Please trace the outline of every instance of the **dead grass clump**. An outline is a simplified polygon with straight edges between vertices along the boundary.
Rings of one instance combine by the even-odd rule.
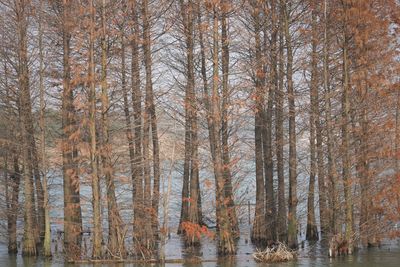
[[[281,262],[285,262],[290,261],[296,258],[296,252],[288,248],[285,244],[279,242],[278,244],[271,247],[267,247],[264,251],[261,251],[257,249],[257,251],[253,253],[253,258],[258,262],[272,263]]]

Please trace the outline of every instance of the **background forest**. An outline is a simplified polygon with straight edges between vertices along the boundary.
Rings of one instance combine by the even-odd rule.
[[[395,0],[133,0],[0,0],[0,222],[2,239],[7,242],[9,254],[20,251],[27,256],[52,254],[52,240],[56,233],[62,235],[64,251],[67,259],[135,258],[146,259],[159,255],[171,231],[181,234],[187,246],[197,246],[205,238],[215,238],[219,255],[234,254],[241,231],[251,223],[251,242],[262,248],[280,241],[295,249],[301,240],[341,240],[350,255],[356,247],[378,245],[383,238],[397,236],[400,208],[400,92],[399,33],[400,4]],[[90,232],[89,244],[82,240],[83,234]]]

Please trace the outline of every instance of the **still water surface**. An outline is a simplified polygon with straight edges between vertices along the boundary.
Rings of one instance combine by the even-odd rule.
[[[199,264],[165,264],[169,267],[185,266],[188,267],[208,267],[215,266],[226,267],[230,266],[245,267],[256,267],[260,266],[277,267],[301,267],[305,266],[322,267],[326,266],[333,267],[342,267],[346,266],[353,267],[400,267],[400,240],[384,242],[380,248],[374,248],[359,250],[355,255],[331,259],[327,257],[326,250],[323,245],[319,243],[311,244],[305,244],[305,248],[299,250],[298,260],[294,262],[275,264],[261,264],[254,262],[251,253],[254,248],[243,239],[238,243],[238,252],[236,256],[231,258],[222,258],[215,262],[206,262]],[[134,267],[161,266],[156,264],[141,265],[137,264],[124,264],[120,263],[110,264],[71,264],[63,263],[62,258],[56,257],[51,261],[46,261],[40,258],[36,259],[31,258],[29,259],[19,256],[9,256],[7,253],[7,248],[6,244],[0,244],[0,267],[29,267],[33,266],[54,267],[115,267]],[[168,244],[166,249],[167,259],[185,258],[187,254],[182,248],[178,238],[172,238]],[[203,259],[217,259],[215,252],[215,244],[204,242],[199,252]]]

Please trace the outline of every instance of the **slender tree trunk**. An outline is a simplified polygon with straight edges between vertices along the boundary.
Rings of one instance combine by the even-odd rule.
[[[236,249],[234,242],[234,238],[227,205],[227,200],[224,192],[225,186],[225,182],[223,170],[223,158],[220,138],[214,138],[215,143],[209,145],[214,147],[214,153],[215,153],[213,161],[216,189],[216,200],[218,221],[218,254],[223,255],[228,254],[234,254]],[[218,60],[219,50],[218,46],[219,38],[219,33],[217,4],[213,4],[213,82],[210,107],[211,124],[209,128],[213,129],[213,137],[219,137],[218,130],[221,124],[220,103],[219,105],[220,99],[218,90],[219,72],[218,67],[219,65]]]
[[[187,31],[187,80],[187,93],[189,94],[188,107],[190,110],[190,120],[191,148],[190,155],[191,159],[190,182],[190,200],[189,219],[191,223],[199,225],[201,221],[199,214],[201,214],[199,203],[198,200],[200,194],[199,181],[199,171],[198,148],[198,136],[197,113],[197,102],[195,90],[195,76],[194,72],[195,68],[194,57],[194,42],[193,38],[194,32],[194,7],[193,2],[189,0],[188,4]]]
[[[230,95],[228,82],[229,80],[229,50],[228,27],[228,21],[227,14],[229,10],[229,1],[225,0],[221,0],[221,7],[222,12],[221,17],[221,49],[222,79],[222,102],[221,111],[222,111],[221,122],[222,153],[223,161],[225,185],[224,192],[225,190],[225,196],[228,200],[228,210],[233,233],[235,238],[239,238],[240,235],[237,217],[233,191],[230,159],[229,150],[229,136],[228,113],[230,102]]]
[[[327,179],[328,177],[329,190],[329,194],[327,194],[328,201],[330,206],[330,210],[327,215],[329,219],[326,226],[330,235],[338,233],[337,221],[337,216],[339,215],[337,203],[337,191],[336,184],[338,175],[337,174],[336,157],[334,154],[334,141],[332,121],[331,110],[332,110],[331,101],[330,83],[329,66],[329,52],[328,25],[329,25],[327,13],[328,11],[328,2],[325,0],[324,3],[324,33],[323,56],[323,71],[325,107],[326,134],[328,170]],[[320,199],[320,209],[321,207],[321,197]],[[319,183],[319,187],[323,184]]]
[[[28,25],[26,9],[28,8],[28,4],[23,0],[17,0],[15,3],[15,7],[17,27],[18,43],[18,61],[17,70],[19,91],[18,92],[18,107],[20,119],[20,127],[22,139],[22,156],[24,167],[23,172],[25,205],[24,206],[24,231],[22,255],[27,256],[32,256],[37,255],[36,242],[35,216],[34,189],[32,178],[33,176],[32,167],[33,165],[31,151],[31,139],[29,135],[30,123],[32,123],[31,116],[31,100],[29,84],[27,38],[27,31]]]
[[[143,242],[145,242],[145,230],[143,226],[146,214],[144,210],[145,206],[144,197],[144,155],[142,152],[142,141],[144,142],[142,134],[142,105],[141,107],[142,96],[140,86],[139,48],[140,37],[138,17],[138,13],[139,7],[136,0],[132,0],[131,3],[133,30],[133,37],[131,41],[132,56],[131,65],[131,90],[133,104],[134,128],[135,162],[134,160],[133,182],[134,188],[133,186],[134,224],[134,242],[139,245]]]
[[[89,4],[90,20],[89,28],[90,32],[89,43],[89,55],[88,78],[89,110],[89,125],[90,147],[90,155],[91,175],[92,183],[93,205],[93,258],[98,258],[102,257],[101,247],[102,239],[101,209],[100,202],[100,184],[97,165],[97,152],[96,129],[96,94],[95,81],[94,50],[95,34],[94,30],[95,26],[95,13],[96,13],[93,0],[90,0]]]
[[[186,3],[180,1],[183,22],[186,47],[187,66],[186,67],[187,83],[185,91],[185,118],[186,122],[185,129],[185,151],[184,174],[184,179],[182,193],[182,200],[181,223],[187,221],[195,225],[199,225],[201,220],[199,211],[200,207],[198,202],[200,192],[199,187],[199,174],[197,128],[197,110],[195,90],[194,61],[194,45],[193,36],[194,6],[191,0]],[[186,240],[189,245],[196,245],[200,243],[195,233],[185,233],[188,234]]]
[[[128,91],[126,77],[126,50],[124,33],[122,31],[121,44],[121,81],[121,85],[123,96],[124,110],[125,120],[126,126],[125,133],[128,143],[129,156],[133,190],[133,200],[135,200],[135,194],[136,190],[135,183],[135,178],[134,174],[135,170],[135,153],[134,140],[132,132],[132,128],[131,115],[129,110]]]
[[[8,184],[11,188],[11,192],[9,208],[7,213],[8,225],[7,224],[8,230],[8,254],[15,254],[18,252],[17,239],[17,221],[19,205],[19,199],[20,185],[21,173],[19,167],[19,163],[17,151],[12,151],[14,152],[13,161],[13,174],[9,178],[9,182]]]
[[[255,156],[256,178],[256,204],[253,225],[251,236],[252,241],[257,244],[258,243],[262,244],[266,242],[265,219],[265,196],[264,173],[263,158],[262,135],[263,122],[262,117],[264,98],[264,91],[262,87],[264,83],[265,76],[263,68],[260,33],[261,31],[260,12],[261,10],[259,5],[255,4],[254,3],[252,15],[254,22],[255,46],[256,74],[255,81],[256,79],[255,90],[255,105],[254,109],[255,115]]]
[[[343,73],[342,113],[342,154],[343,152],[342,161],[342,171],[344,187],[345,203],[345,212],[346,232],[345,237],[348,243],[348,250],[349,254],[352,254],[353,248],[353,210],[352,195],[351,172],[351,166],[349,150],[350,150],[349,123],[350,105],[349,98],[350,88],[349,65],[348,51],[349,43],[349,34],[346,28],[347,27],[349,7],[345,0],[343,4],[344,20],[344,38],[342,50],[343,64],[342,72]]]
[[[284,94],[284,26],[284,12],[282,2],[282,0],[279,0],[279,7],[280,13],[279,18],[279,43],[278,66],[278,79],[279,83],[275,95],[275,123],[276,149],[277,167],[278,189],[278,208],[277,231],[277,239],[282,242],[287,242],[287,204],[285,198],[285,189],[284,166],[284,140],[283,123],[284,121],[283,116]]]
[[[71,83],[70,47],[72,26],[71,23],[71,3],[64,0],[62,8],[62,31],[63,53],[63,84],[62,107],[61,109],[63,134],[62,138],[63,176],[64,202],[64,243],[66,254],[68,258],[80,258],[81,242],[82,222],[80,200],[80,190],[78,172],[75,161],[77,156],[77,151],[74,144],[76,140],[71,138],[75,130],[75,111],[73,102],[74,100],[73,89]]]
[[[271,0],[271,27],[272,29],[270,47],[270,80],[268,86],[264,85],[265,89],[268,88],[267,108],[263,110],[262,114],[263,120],[263,146],[264,168],[265,181],[266,201],[266,225],[267,245],[275,242],[277,238],[276,233],[276,210],[275,195],[273,181],[273,164],[272,141],[272,130],[273,104],[275,91],[278,85],[277,66],[277,37],[278,29],[276,9],[277,10],[276,0]],[[267,41],[266,26],[264,26],[264,48],[265,58],[267,58]]]
[[[44,72],[44,68],[43,41],[43,28],[42,22],[43,2],[44,1],[40,0],[39,15],[39,79],[40,101],[40,120],[39,120],[41,135],[40,133],[41,147],[41,164],[42,168],[43,190],[43,200],[44,218],[45,228],[43,246],[43,253],[45,257],[51,257],[51,235],[49,209],[49,199],[47,184],[47,165],[46,146],[46,142],[45,134],[46,136],[45,113],[45,103]]]
[[[296,142],[295,117],[295,99],[293,83],[293,59],[292,44],[289,26],[290,24],[290,20],[289,11],[286,5],[286,0],[284,0],[285,12],[285,34],[287,54],[287,86],[289,109],[289,187],[288,232],[288,243],[289,247],[294,248],[298,246],[297,239],[297,217],[296,213],[297,205],[297,175]]]
[[[309,240],[318,240],[318,232],[316,223],[314,203],[315,201],[314,197],[315,193],[315,181],[317,170],[316,147],[316,125],[318,120],[319,122],[318,107],[319,103],[317,98],[318,88],[317,65],[317,45],[316,22],[316,14],[315,5],[312,5],[312,40],[311,69],[311,76],[310,99],[310,168],[310,176],[308,198],[307,206],[308,206],[307,220],[306,239]]]
[[[114,172],[112,162],[112,150],[109,129],[109,120],[108,111],[110,107],[109,102],[107,79],[107,43],[106,36],[107,38],[106,19],[106,7],[105,0],[102,0],[101,11],[101,25],[102,29],[101,48],[101,88],[102,92],[101,97],[102,107],[101,126],[102,136],[101,155],[106,185],[106,190],[108,213],[108,249],[110,250],[110,254],[114,257],[122,258],[125,256],[124,235],[122,227],[123,222],[120,215],[115,193]]]
[[[143,152],[145,185],[144,186],[144,204],[147,209],[152,208],[146,212],[146,220],[144,224],[146,236],[144,244],[146,244],[147,248],[154,248],[154,236],[152,224],[154,220],[155,210],[152,202],[151,187],[151,180],[150,157],[149,153],[150,147],[150,129],[152,132],[156,130],[151,127],[153,118],[152,117],[154,106],[152,82],[151,59],[150,40],[150,27],[148,19],[148,1],[144,0],[142,3],[143,36],[143,46],[145,66],[145,74],[146,82],[145,86],[146,90],[143,132]],[[159,195],[155,196],[153,191],[153,198]]]

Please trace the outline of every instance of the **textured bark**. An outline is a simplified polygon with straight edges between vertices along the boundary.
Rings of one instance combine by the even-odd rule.
[[[275,93],[275,124],[276,150],[277,166],[276,164],[278,183],[278,207],[277,230],[277,239],[281,242],[287,242],[287,205],[285,195],[284,159],[284,140],[283,123],[284,121],[283,116],[284,94],[284,23],[284,13],[283,6],[280,0],[279,5],[280,16],[279,23],[279,43],[278,66],[278,80],[279,84]]]
[[[24,197],[25,197],[24,206],[24,235],[22,253],[23,256],[33,256],[37,254],[36,242],[37,232],[35,222],[36,218],[35,212],[34,191],[34,187],[32,179],[33,175],[32,165],[33,166],[31,150],[30,125],[32,122],[32,116],[29,77],[27,44],[27,27],[28,29],[27,13],[28,3],[23,0],[15,1],[15,11],[17,27],[18,42],[17,47],[18,61],[17,65],[18,87],[18,108],[20,119],[20,128],[22,139],[21,145],[23,165]]]
[[[344,37],[342,51],[342,72],[343,78],[342,82],[343,86],[341,112],[342,110],[342,175],[344,187],[345,205],[345,216],[346,230],[345,237],[348,243],[348,250],[349,254],[352,254],[354,244],[353,243],[353,210],[352,195],[351,172],[350,147],[350,140],[349,125],[350,121],[349,117],[350,113],[350,104],[349,100],[350,88],[350,79],[348,51],[349,47],[349,34],[347,29],[347,25],[349,13],[349,6],[346,0],[343,3],[344,22],[343,33]]]
[[[106,13],[106,5],[105,0],[102,0],[101,11],[101,26],[102,30],[101,43],[101,101],[102,105],[101,128],[102,135],[101,154],[103,169],[103,173],[105,177],[106,187],[107,206],[108,216],[108,248],[112,257],[121,258],[125,257],[125,247],[124,243],[123,222],[119,210],[116,198],[115,192],[114,171],[112,163],[112,150],[109,129],[109,116],[108,111],[110,107],[109,102],[107,78],[107,44]]]
[[[218,23],[219,25],[218,12],[218,7],[216,3],[213,7],[213,82],[210,106],[210,120],[211,124],[209,128],[213,129],[213,136],[218,137],[214,139],[214,143],[209,145],[214,147],[214,157],[213,162],[216,190],[216,199],[218,223],[218,254],[223,255],[228,254],[235,254],[236,250],[234,242],[234,237],[232,231],[232,226],[230,221],[229,212],[227,205],[227,200],[225,194],[225,185],[222,149],[220,140],[218,130],[221,125],[220,102],[220,98],[218,90],[219,72],[218,68],[219,64],[218,56],[219,54],[219,48],[218,44],[219,40]]]
[[[329,210],[327,216],[327,224],[328,234],[333,235],[338,233],[337,221],[336,216],[338,216],[337,193],[336,183],[338,178],[337,171],[336,160],[336,156],[334,153],[334,144],[335,142],[333,134],[332,116],[331,113],[332,109],[331,102],[329,62],[330,62],[329,53],[329,42],[328,27],[329,23],[327,14],[328,10],[328,2],[325,0],[324,3],[324,33],[323,56],[323,77],[325,105],[325,110],[327,154],[328,170],[327,175],[329,194],[327,194],[327,205],[329,202]]]
[[[42,24],[43,16],[42,18],[43,6],[43,2],[44,1],[40,0],[38,13],[39,17],[39,41],[38,39],[39,47],[39,79],[40,101],[40,117],[39,121],[40,129],[40,144],[41,162],[43,189],[43,199],[44,221],[44,227],[43,254],[46,257],[51,257],[51,236],[49,208],[49,200],[47,184],[47,165],[46,146],[46,142],[45,107],[45,100],[44,75],[44,71],[43,38],[43,28]]]
[[[320,224],[320,238],[322,239],[329,231],[329,212],[327,208],[327,201],[326,176],[324,160],[323,141],[323,128],[321,124],[322,112],[320,105],[322,98],[320,98],[319,93],[318,86],[314,92],[315,98],[314,100],[316,104],[311,106],[314,108],[313,114],[315,114],[316,138],[317,163],[318,179],[318,196],[319,202]],[[314,13],[313,18],[313,27],[315,27],[315,30],[313,30],[313,42],[318,42],[317,28],[316,30],[317,24],[316,16]],[[318,67],[316,63],[312,68],[316,76],[318,72]],[[324,45],[324,52],[325,50],[325,43]]]
[[[200,225],[201,222],[199,201],[200,192],[199,187],[199,169],[198,154],[197,121],[197,107],[195,89],[194,62],[194,42],[193,38],[194,8],[195,7],[192,1],[184,2],[180,1],[186,48],[186,76],[187,82],[185,90],[185,150],[184,173],[184,178],[182,192],[182,200],[181,223],[187,221],[193,224]],[[200,243],[197,236],[192,233],[186,236],[186,240],[189,245],[196,245]]]
[[[264,97],[263,87],[265,76],[263,68],[260,32],[261,32],[260,11],[259,5],[253,4],[252,16],[254,23],[255,47],[256,74],[255,81],[255,91],[254,95],[255,101],[254,109],[255,115],[255,145],[256,191],[256,204],[253,225],[251,236],[252,241],[257,244],[257,243],[264,244],[266,240],[265,221],[265,196],[263,155],[262,138],[262,131],[263,125],[262,117]]]
[[[9,205],[7,213],[8,245],[8,254],[14,254],[18,253],[17,238],[17,221],[19,205],[19,199],[20,185],[21,175],[19,167],[19,161],[18,156],[16,151],[14,151],[13,162],[13,173],[9,176],[7,185],[11,191],[11,195],[9,201]]]
[[[142,145],[142,108],[141,104],[142,98],[142,94],[140,88],[140,78],[139,55],[139,47],[140,37],[138,17],[138,10],[139,8],[136,0],[132,0],[131,3],[132,16],[133,30],[133,34],[131,42],[132,55],[131,66],[131,91],[133,106],[133,111],[134,121],[133,125],[134,129],[134,133],[135,159],[133,163],[134,169],[132,176],[133,178],[133,185],[134,225],[134,242],[140,244],[144,241],[145,232],[143,227],[145,216],[144,210],[145,206],[144,199],[144,175]]]
[[[75,138],[71,138],[76,131],[75,110],[73,102],[74,100],[73,88],[71,84],[70,46],[72,25],[71,19],[72,11],[71,2],[63,1],[62,10],[62,25],[61,25],[63,48],[63,84],[62,105],[61,109],[63,134],[62,139],[63,175],[64,205],[64,245],[67,258],[80,258],[81,243],[82,221],[80,201],[80,190],[78,173],[76,161],[77,154]]]
[[[264,168],[266,199],[266,232],[267,244],[270,244],[276,241],[277,236],[276,227],[276,210],[275,195],[273,181],[273,164],[272,141],[272,129],[273,107],[274,95],[278,84],[277,67],[277,36],[278,32],[277,15],[276,13],[277,9],[276,0],[271,0],[271,27],[270,54],[270,76],[269,83],[265,85],[265,89],[268,89],[267,107],[263,111],[262,115],[263,119],[263,146]],[[264,22],[264,48],[265,54],[267,49],[267,29]],[[266,65],[264,69],[268,69]]]
[[[90,147],[90,163],[91,169],[92,191],[93,198],[92,202],[93,208],[93,252],[92,258],[98,258],[102,257],[101,245],[102,241],[101,207],[100,200],[100,181],[98,173],[97,162],[96,118],[96,101],[95,76],[94,53],[95,31],[95,13],[96,13],[93,0],[90,0],[89,5],[89,12],[90,16],[89,29],[90,33],[89,40],[89,48],[88,82],[87,80],[88,85],[89,117],[88,125],[89,129]]]
[[[152,127],[157,125],[156,124],[152,79],[151,52],[150,26],[148,18],[148,0],[144,0],[142,3],[143,37],[143,46],[145,69],[145,81],[146,79],[145,88],[146,92],[145,99],[144,123],[143,128],[143,149],[144,171],[145,182],[144,197],[144,205],[149,209],[146,213],[146,220],[144,224],[146,236],[145,237],[146,241],[144,243],[149,248],[153,248],[155,244],[154,239],[155,222],[158,218],[155,216],[159,213],[155,209],[157,203],[151,200],[159,197],[159,195],[156,187],[159,180],[159,173],[156,175],[156,163],[157,159],[153,158],[154,162],[154,179],[153,196],[151,193],[151,181],[150,158],[149,152],[150,148],[150,133],[153,140],[153,157],[156,152],[158,144],[154,138],[157,136],[157,129]]]
[[[318,109],[318,105],[319,105],[317,96],[318,90],[317,63],[317,45],[316,22],[316,14],[315,5],[312,5],[312,39],[311,68],[311,75],[310,98],[310,137],[310,175],[308,196],[307,207],[307,219],[306,240],[318,240],[318,232],[316,223],[314,203],[315,201],[314,197],[315,193],[315,181],[317,170],[316,147],[316,125],[319,120]]]
[[[229,50],[228,27],[228,19],[227,15],[230,3],[226,0],[221,0],[221,54],[222,76],[222,88],[221,119],[221,139],[223,163],[225,184],[224,193],[228,201],[227,205],[233,233],[235,238],[239,238],[240,234],[239,230],[238,221],[236,214],[236,207],[235,207],[233,191],[230,158],[229,139],[228,111],[230,103],[230,95],[228,82],[229,80]]]
[[[292,44],[289,26],[290,22],[289,12],[286,4],[286,0],[284,0],[285,10],[285,17],[284,21],[287,56],[287,87],[289,110],[289,196],[288,203],[289,201],[288,218],[288,247],[294,248],[298,246],[297,237],[297,219],[296,215],[297,205],[297,169],[296,146],[295,114],[295,99],[293,83],[293,59]]]

